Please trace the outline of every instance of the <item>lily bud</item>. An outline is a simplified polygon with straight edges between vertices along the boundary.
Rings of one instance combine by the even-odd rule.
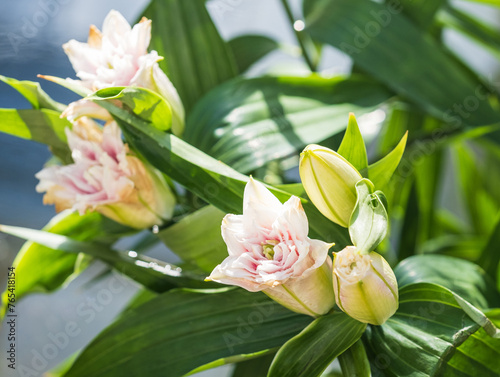
[[[355,208],[357,196],[356,189],[356,183],[363,178],[353,165],[348,162],[344,157],[332,150],[318,145],[308,145],[301,154],[299,169],[301,179],[307,194],[313,203],[323,215],[332,221],[344,227],[348,227],[351,214]]]
[[[361,322],[377,325],[381,325],[396,312],[398,305],[398,290],[396,278],[390,266],[382,256],[374,252],[367,254],[359,254],[355,246],[349,246],[334,255],[333,270],[333,282],[337,305],[348,315]]]
[[[243,215],[226,215],[222,223],[222,236],[228,248],[228,257],[214,269],[208,279],[220,283],[239,286],[251,292],[261,291],[290,310],[316,317],[326,313],[333,307],[335,302],[331,277],[331,261],[327,251],[332,245],[325,242],[308,238],[308,220],[298,197],[292,196],[284,205],[262,184],[250,178],[244,192]]]

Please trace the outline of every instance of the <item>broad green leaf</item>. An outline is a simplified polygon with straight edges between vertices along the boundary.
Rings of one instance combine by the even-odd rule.
[[[455,376],[455,375],[476,377],[475,376],[496,376],[500,375],[500,363],[497,362],[500,360],[500,339],[496,339],[487,334],[485,330],[481,328],[469,337],[465,342],[461,344],[448,362],[443,368],[442,376]],[[494,322],[496,326],[500,326],[500,321],[498,321],[498,314],[500,310],[496,309],[487,313],[488,317]]]
[[[31,242],[26,242],[21,249],[13,262],[18,278],[16,284],[16,300],[21,299],[28,294],[38,292],[50,292],[60,287],[74,272],[78,254],[71,254]],[[105,218],[97,213],[92,213],[81,216],[78,214],[65,211],[52,219],[43,229],[48,232],[68,236],[80,241],[93,240],[110,244],[119,236],[130,230]],[[2,313],[5,309],[6,295],[4,292]]]
[[[269,53],[279,48],[279,44],[274,40],[266,36],[260,35],[242,35],[230,40],[228,43],[232,51],[240,73],[243,73],[255,63]]]
[[[483,267],[488,275],[493,279],[497,279],[498,274],[499,270],[500,257],[500,253],[498,249],[498,245],[500,245],[500,217],[499,215],[495,226],[489,237],[487,242],[484,248],[481,253],[480,259],[478,260],[478,264]],[[500,307],[500,303],[496,306]]]
[[[66,162],[71,162],[70,151],[67,145],[66,136],[64,131],[66,127],[71,127],[71,123],[66,120],[60,118],[60,113],[54,110],[42,109],[28,109],[24,110],[8,109],[0,109],[0,132],[6,133],[21,138],[31,140],[48,145],[51,149],[52,153]]]
[[[356,342],[361,336],[365,330],[366,324],[361,323],[353,319],[341,311],[335,313],[317,318],[299,334],[287,342],[278,352],[271,366],[268,377],[313,377],[320,376],[332,361]]]
[[[495,371],[498,367],[498,348],[481,347],[481,352],[467,355],[469,365],[465,365],[454,363],[455,357],[461,353],[460,346],[469,342],[474,342],[475,334],[481,333],[482,326],[491,335],[498,336],[498,331],[486,317],[452,292],[438,285],[425,283],[417,283],[404,286],[400,291],[399,310],[383,326],[369,326],[366,332],[366,342],[374,375],[395,376],[409,375],[420,376],[437,376],[443,374],[449,376],[478,376],[493,377],[498,375]],[[471,365],[476,366],[477,374],[470,374]],[[449,369],[452,364],[454,370]],[[500,339],[489,338],[496,341]]]
[[[384,188],[389,182],[392,176],[396,170],[400,162],[404,152],[406,146],[407,136],[407,132],[405,134],[396,147],[388,154],[378,161],[368,166],[368,174],[371,180],[377,188]]]
[[[180,287],[203,288],[218,287],[218,284],[203,282],[205,276],[197,275],[188,271],[184,271],[179,267],[145,256],[140,255],[134,251],[125,252],[113,250],[110,246],[101,243],[77,241],[65,236],[32,229],[10,226],[0,225],[0,231],[14,236],[28,240],[49,248],[70,253],[85,253],[101,260],[118,271],[124,274],[150,289],[156,292],[164,292],[173,288]]]
[[[447,256],[437,255],[418,255],[403,260],[394,270],[396,276],[400,287],[415,283],[422,282],[432,283],[441,285],[451,290],[481,309],[496,307],[500,307],[500,296],[496,289],[494,282],[479,266],[471,262]]]
[[[209,272],[225,258],[228,256],[227,249],[221,235],[221,221],[226,214],[213,206],[209,205],[198,210],[182,219],[177,223],[159,232],[158,236],[164,243],[171,250],[180,257],[183,261],[195,264],[203,270]]]
[[[369,112],[392,96],[385,87],[361,76],[345,78],[324,79],[318,76],[304,77],[269,77],[233,80],[211,91],[195,107],[187,120],[185,136],[186,141],[214,157],[226,163],[241,172],[247,173],[274,160],[296,154],[309,144],[318,143],[344,130],[346,125],[346,115],[351,111],[359,115]]]
[[[127,140],[133,148],[148,160],[151,164],[177,182],[204,200],[226,213],[242,214],[243,191],[249,177],[238,172],[173,135],[162,132],[130,112],[105,101],[99,103],[113,115],[121,127]],[[302,198],[304,208],[307,214],[311,231],[309,236],[321,239],[327,242],[335,242],[334,250],[340,250],[350,243],[345,230],[339,226],[332,223],[322,216],[316,208],[307,200]],[[290,197],[290,193],[269,186],[268,188],[283,202]]]
[[[361,339],[354,343],[351,347],[341,354],[338,359],[341,367],[342,373],[344,377],[371,377],[370,366],[363,343],[362,343]]]
[[[232,52],[226,43],[221,38],[206,9],[205,0],[152,0],[142,15],[152,20],[152,36],[150,48],[157,51],[159,55],[165,58],[160,64],[176,88],[188,113],[197,100],[211,89],[225,81],[237,75],[237,69]]]
[[[100,90],[93,95],[86,98],[97,102],[101,100],[109,101],[118,100],[128,109],[129,109],[142,119],[148,121],[155,127],[163,131],[169,130],[172,125],[172,117],[171,108],[167,101],[160,95],[148,89],[135,87],[113,87]],[[177,134],[183,130],[172,130]]]
[[[0,80],[14,88],[28,100],[34,109],[47,109],[62,112],[65,108],[67,106],[54,100],[45,92],[42,89],[38,82],[26,81],[19,81],[13,78],[11,78],[0,75]]]
[[[433,23],[436,13],[446,2],[446,0],[400,0],[400,4],[402,7],[403,14],[404,14],[409,18],[419,27],[424,30],[428,28]]]
[[[350,113],[347,127],[341,144],[337,151],[341,155],[347,160],[359,171],[366,176],[367,172],[368,164],[366,149],[365,144],[355,117],[353,113]]]
[[[65,377],[91,376],[95,377],[133,376],[164,377],[167,373],[169,377],[178,377],[216,360],[221,364],[242,361],[259,355],[264,351],[280,346],[310,323],[310,317],[296,314],[275,303],[260,293],[251,293],[238,289],[213,291],[197,291],[177,290],[163,294],[126,314],[105,330],[87,346]]]
[[[406,17],[400,13],[401,4],[393,2],[383,4],[368,0],[319,1],[306,16],[306,30],[313,38],[338,48],[350,55],[357,66],[382,82],[401,96],[411,100],[431,115],[445,121],[447,128],[458,128],[468,125],[473,126],[488,125],[498,122],[498,113],[489,102],[486,94],[488,90],[477,81],[455,60],[444,52],[441,46],[428,35],[424,33]],[[463,104],[465,99],[475,98],[473,109],[461,115],[456,109],[457,104]],[[475,95],[480,92],[480,98]]]
[[[273,352],[260,357],[240,362],[236,365],[231,377],[267,377],[269,368],[276,354]]]
[[[374,186],[372,182],[367,179],[363,179],[356,183],[357,199],[355,207],[351,215],[349,226],[349,233],[353,244],[361,254],[367,254],[374,250],[386,236],[389,224],[385,198],[381,191],[374,191]]]
[[[445,27],[449,27],[463,33],[489,49],[499,57],[500,43],[500,34],[497,29],[478,19],[455,8],[448,6],[445,9],[438,13],[437,19],[440,24]]]

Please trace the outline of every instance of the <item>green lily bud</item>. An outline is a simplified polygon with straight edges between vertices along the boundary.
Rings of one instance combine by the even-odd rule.
[[[333,281],[336,303],[344,312],[358,321],[375,325],[381,325],[396,312],[398,305],[398,290],[396,278],[390,266],[382,256],[374,252],[367,254],[360,254],[355,246],[349,246],[334,255],[333,270]]]
[[[308,145],[301,154],[299,169],[301,179],[307,194],[313,203],[325,217],[338,224],[344,227],[348,227],[351,214],[355,207],[357,198],[356,187],[356,183],[363,178],[356,168],[343,157],[339,154],[332,150],[318,145]]]

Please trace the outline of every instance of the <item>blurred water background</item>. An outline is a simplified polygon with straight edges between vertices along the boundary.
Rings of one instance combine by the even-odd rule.
[[[132,24],[149,1],[145,0],[28,0],[0,1],[0,74],[18,79],[41,81],[35,77],[38,73],[64,77],[74,77],[74,72],[60,45],[71,39],[86,41],[89,24],[95,24],[99,27],[110,9],[118,9]],[[6,367],[7,337],[4,325],[0,332],[0,376],[40,376],[83,347],[105,327],[110,323],[136,291],[135,283],[121,280],[124,288],[122,293],[113,295],[110,304],[99,307],[91,321],[78,315],[77,308],[90,304],[109,283],[109,278],[88,284],[93,277],[101,273],[103,266],[97,263],[65,288],[53,294],[34,294],[18,303],[16,310],[19,314],[17,326],[18,335],[17,364],[31,369],[33,373],[23,375],[19,369],[14,372]],[[42,195],[35,193],[36,180],[34,174],[39,171],[50,155],[46,146],[0,134],[0,223],[41,229],[55,213],[53,207],[42,205]],[[278,0],[211,0],[206,4],[224,38],[250,33],[265,34],[285,43],[296,44],[293,33]],[[446,39],[450,46],[487,77],[498,71],[498,63],[493,57],[476,47],[468,40],[452,32],[446,32]],[[253,68],[250,74],[255,75],[279,69],[280,73],[299,73],[306,70],[302,59],[275,51]],[[74,321],[82,331],[50,359],[41,364],[38,356],[45,345],[52,343],[54,335],[65,330],[65,325]],[[0,287],[3,292],[6,282],[7,271],[23,241],[0,234]],[[326,48],[321,67],[325,74],[347,73],[351,63],[347,57],[330,48]],[[29,108],[28,103],[15,91],[1,82],[0,87],[0,108]],[[54,84],[43,82],[42,87],[56,100],[66,103],[76,99],[70,92]],[[498,24],[498,14],[489,8],[463,3],[471,12],[479,13],[494,24]],[[175,257],[164,248],[158,248],[151,254],[166,261],[175,262]],[[232,367],[224,367],[196,375],[206,377],[227,375]],[[290,2],[296,15],[300,17],[300,0]]]

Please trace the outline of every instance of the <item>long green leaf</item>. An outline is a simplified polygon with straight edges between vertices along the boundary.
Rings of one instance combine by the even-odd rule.
[[[370,180],[374,183],[375,187],[379,189],[383,189],[389,182],[394,173],[398,167],[404,152],[406,146],[407,136],[407,132],[394,149],[389,153],[381,159],[374,163],[368,166],[368,173]]]
[[[362,343],[361,339],[356,342],[348,349],[340,355],[338,359],[341,367],[342,373],[344,377],[371,377],[370,366],[363,343]]]
[[[16,268],[18,279],[16,283],[16,299],[18,300],[31,293],[38,292],[50,292],[60,287],[74,272],[78,254],[71,254],[28,241],[23,246],[16,257],[12,265]],[[126,233],[130,233],[130,229],[124,227],[105,218],[97,213],[93,213],[82,216],[76,213],[64,212],[55,217],[44,227],[45,231],[70,237],[80,241],[87,241],[92,240],[107,243],[113,242],[117,237]],[[3,296],[4,311],[6,300],[6,292]]]
[[[240,73],[244,72],[259,60],[269,53],[279,48],[279,44],[274,40],[266,36],[260,35],[242,35],[230,40],[228,43],[232,51]]]
[[[231,377],[267,377],[269,368],[275,356],[274,352],[260,357],[240,362],[236,364],[235,368]]]
[[[317,76],[305,77],[269,77],[250,79],[237,79],[220,86],[209,93],[199,102],[187,120],[185,136],[186,141],[239,171],[247,173],[273,160],[296,154],[309,144],[318,143],[344,130],[346,126],[346,117],[349,112],[355,112],[358,116],[370,111],[391,97],[391,93],[381,85],[360,76],[345,78],[325,79]]]
[[[497,279],[498,275],[500,260],[500,254],[498,248],[499,243],[500,245],[500,217],[499,216],[496,224],[488,239],[487,243],[481,253],[480,258],[478,261],[478,264],[483,267],[488,275],[493,279]]]
[[[441,285],[451,290],[478,307],[482,309],[496,307],[500,307],[500,296],[496,289],[494,282],[480,267],[473,263],[453,257],[438,255],[418,255],[406,259],[399,264],[394,271],[400,287],[410,284],[421,282],[427,282]]]
[[[401,0],[401,4],[403,13],[409,18],[418,26],[424,30],[428,28],[433,22],[435,16],[437,12],[446,2],[446,0]]]
[[[120,272],[126,275],[150,289],[156,292],[164,292],[173,288],[181,287],[202,288],[218,287],[218,284],[204,282],[204,276],[194,274],[188,271],[184,271],[179,267],[145,256],[140,255],[134,251],[125,252],[113,250],[109,245],[93,242],[89,242],[77,241],[71,238],[65,236],[32,229],[10,226],[0,225],[0,231],[8,234],[34,242],[51,249],[62,251],[69,253],[85,253],[101,260]]]
[[[0,109],[0,131],[20,138],[31,140],[48,145],[53,153],[64,161],[67,162],[71,160],[70,153],[66,140],[66,136],[64,131],[66,127],[71,127],[71,124],[65,119],[61,119],[58,111],[43,109],[28,109],[24,110],[10,109]]]
[[[444,10],[438,13],[437,19],[442,26],[452,28],[472,38],[500,57],[499,53],[500,47],[500,34],[497,29],[455,8],[451,7],[446,7]]]
[[[359,322],[342,312],[336,312],[336,313],[321,317],[315,320],[299,334],[287,342],[278,352],[271,366],[268,377],[313,377],[320,376],[332,361],[356,342],[361,337],[367,325]]]
[[[449,128],[458,128],[466,125],[475,126],[492,124],[498,122],[498,111],[493,109],[485,94],[487,90],[478,81],[474,81],[465,69],[442,50],[441,46],[400,13],[401,4],[392,2],[388,5],[366,0],[319,1],[306,16],[306,31],[319,41],[330,44],[349,54],[357,66],[382,82],[403,97],[410,99],[431,115],[444,120]],[[465,105],[469,110],[459,110]]]
[[[258,355],[262,352],[279,346],[296,334],[312,320],[308,317],[296,314],[273,302],[261,293],[251,293],[238,289],[232,289],[227,291],[211,292],[178,290],[163,294],[126,314],[100,334],[82,353],[65,377],[91,376],[96,377],[130,376],[173,377],[181,376],[206,364],[218,365],[245,360]]]
[[[237,69],[232,52],[220,36],[206,9],[205,0],[153,0],[142,15],[152,20],[152,37],[150,48],[156,51],[166,59],[159,63],[171,80],[179,93],[185,107],[188,112],[201,96],[214,87],[227,80],[236,76]]]
[[[470,305],[448,290],[438,285],[425,283],[418,283],[405,286],[400,290],[399,309],[383,326],[369,326],[366,332],[366,337],[373,375],[396,376],[406,375],[423,376],[436,376],[440,375],[455,376],[478,376],[493,377],[498,375],[495,371],[498,367],[498,348],[483,347],[480,354],[473,353],[467,356],[467,363],[457,365],[454,358],[461,353],[460,346],[469,342],[473,342],[483,325],[493,335],[496,330],[491,322],[475,308],[471,313],[474,319],[470,316]],[[476,365],[477,374],[469,374],[471,365]],[[500,340],[491,338],[495,342]]]
[[[40,85],[38,82],[26,81],[19,81],[13,78],[11,78],[0,75],[0,80],[14,88],[28,100],[34,109],[44,109],[55,110],[61,112],[65,109],[66,105],[65,105],[54,100],[44,91],[42,90]]]

